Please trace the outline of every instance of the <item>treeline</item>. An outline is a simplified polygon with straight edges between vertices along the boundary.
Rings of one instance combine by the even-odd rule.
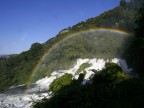
[[[9,57],[8,59],[4,59],[0,60],[0,90],[2,90],[8,87],[13,85],[17,85],[21,84],[26,83],[27,79],[28,81],[29,75],[30,75],[33,68],[38,62],[41,56],[42,54],[43,56],[43,45],[39,43],[34,43],[31,47],[29,51],[23,52],[20,54],[13,57],[14,56]]]
[[[143,67],[144,61],[144,29],[143,31],[144,25],[144,4],[139,10],[137,14],[137,18],[135,22],[136,23],[135,32],[136,39],[133,43],[129,49],[127,56],[127,61],[128,59],[129,63],[134,69],[138,74],[139,72],[140,77],[144,77],[144,65]]]

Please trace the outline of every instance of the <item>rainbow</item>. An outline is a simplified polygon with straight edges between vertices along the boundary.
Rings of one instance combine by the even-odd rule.
[[[31,83],[33,77],[39,68],[41,64],[49,54],[51,50],[55,48],[59,43],[64,41],[72,37],[74,37],[78,35],[79,34],[84,33],[90,31],[90,32],[99,31],[108,31],[116,33],[124,34],[129,36],[131,34],[129,33],[128,32],[116,29],[106,28],[92,28],[94,29],[90,29],[82,31],[68,35],[61,37],[61,39],[52,44],[44,54],[36,65],[34,69],[33,67],[33,69],[30,76],[29,77],[26,83],[27,87],[27,89],[28,89]]]

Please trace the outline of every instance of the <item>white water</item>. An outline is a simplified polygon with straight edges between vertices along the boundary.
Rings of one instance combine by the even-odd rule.
[[[39,80],[34,84],[32,84],[30,88],[26,90],[25,89],[25,85],[21,85],[16,87],[12,87],[8,90],[5,92],[0,94],[0,108],[30,108],[30,105],[31,107],[33,101],[40,100],[45,97],[45,98],[49,98],[51,93],[49,92],[48,91],[49,86],[56,78],[60,77],[66,73],[69,73],[73,75],[73,78],[77,79],[78,78],[78,74],[77,76],[76,73],[79,68],[83,63],[87,63],[91,64],[91,66],[85,69],[86,73],[84,80],[82,83],[83,84],[85,84],[89,79],[91,77],[94,75],[94,72],[90,71],[93,69],[97,70],[101,70],[105,67],[105,63],[107,62],[111,62],[116,63],[123,69],[123,71],[128,73],[129,74],[131,73],[132,69],[129,69],[127,65],[125,60],[119,59],[116,58],[111,60],[98,59],[94,58],[96,59],[78,59],[76,65],[75,63],[74,67],[68,70],[61,70],[55,71],[51,73],[51,77],[46,77]]]

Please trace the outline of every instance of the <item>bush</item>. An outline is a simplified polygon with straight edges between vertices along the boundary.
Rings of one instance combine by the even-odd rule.
[[[77,74],[78,74],[83,71],[87,68],[91,66],[91,64],[87,63],[83,63],[79,68],[76,73]]]
[[[51,91],[54,93],[55,93],[61,89],[62,88],[68,85],[70,85],[70,84],[72,81],[72,75],[71,74],[67,74],[67,73],[61,77],[56,79],[50,84],[49,89]]]
[[[105,65],[105,69],[102,70],[96,73],[95,77],[93,79],[94,83],[103,83],[107,84],[111,86],[116,86],[116,84],[120,83],[122,81],[129,79],[129,76],[125,73],[122,71],[121,67],[114,63],[106,63]]]
[[[58,91],[49,99],[43,99],[43,100],[39,102],[35,102],[33,105],[34,108],[103,108],[107,107],[108,108],[132,108],[139,107],[143,105],[142,101],[144,97],[143,93],[144,87],[144,83],[141,82],[131,78],[123,72],[119,70],[121,70],[117,64],[111,63],[106,63],[106,68],[98,72],[97,73],[92,80],[92,82],[93,83],[82,86],[80,81],[78,81],[72,80],[70,84],[63,87]],[[81,78],[78,80],[82,80],[83,76],[85,75],[81,74]],[[65,76],[62,76],[60,79]]]

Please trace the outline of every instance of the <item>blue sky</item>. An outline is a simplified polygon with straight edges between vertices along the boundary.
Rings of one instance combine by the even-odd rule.
[[[84,21],[88,18],[97,16],[106,11],[115,7],[119,4],[119,0],[0,0],[0,54],[13,54],[28,50],[30,47],[32,43],[37,42],[42,43],[46,42],[49,38],[53,37],[61,30],[70,26],[74,25],[79,22]]]

